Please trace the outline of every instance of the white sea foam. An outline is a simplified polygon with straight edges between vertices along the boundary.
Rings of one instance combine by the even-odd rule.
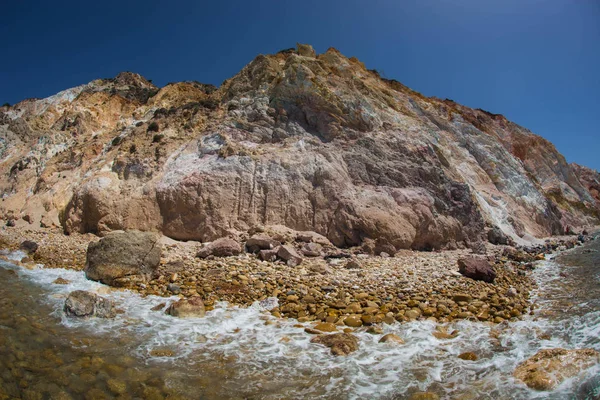
[[[428,390],[443,393],[448,398],[474,394],[476,398],[563,398],[585,379],[600,373],[600,367],[594,367],[578,377],[564,381],[553,393],[532,391],[511,376],[517,365],[543,348],[565,347],[572,348],[590,347],[600,350],[600,311],[557,321],[536,317],[527,317],[521,321],[495,326],[467,321],[454,322],[447,329],[461,332],[455,339],[440,340],[431,335],[436,325],[428,320],[383,326],[384,333],[394,333],[405,339],[406,345],[378,344],[380,336],[357,331],[361,348],[347,357],[333,357],[327,348],[310,343],[311,336],[294,326],[297,321],[274,319],[257,304],[247,308],[233,307],[221,302],[204,318],[178,319],[150,309],[178,298],[144,297],[130,291],[108,291],[105,285],[85,279],[84,273],[62,269],[28,269],[14,267],[20,275],[48,291],[47,300],[66,326],[88,330],[97,335],[127,335],[137,338],[133,352],[146,362],[167,364],[171,368],[188,368],[219,356],[233,361],[230,367],[245,379],[240,379],[241,390],[263,393],[265,398],[280,398],[283,390],[293,390],[293,396],[316,397],[371,398],[397,396],[419,390]],[[94,291],[111,300],[124,312],[113,319],[78,320],[65,317],[61,309],[68,293],[77,289]],[[533,275],[541,286],[556,284],[560,270],[553,261],[542,261]],[[172,357],[155,357],[151,355],[152,349],[168,348],[175,353]],[[479,354],[478,361],[463,361],[457,355],[467,351]],[[58,277],[70,280],[66,286],[51,283]],[[546,300],[534,293],[534,301],[542,306]],[[540,333],[551,333],[551,340],[540,340]],[[500,331],[497,342],[490,335],[490,330]],[[10,255],[13,260],[20,259],[24,254],[20,252]]]

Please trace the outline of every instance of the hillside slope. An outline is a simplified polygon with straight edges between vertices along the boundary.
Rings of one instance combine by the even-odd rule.
[[[346,58],[333,48],[317,56],[310,46],[302,45],[273,55],[260,55],[219,88],[195,82],[180,82],[158,88],[138,74],[122,73],[113,79],[97,80],[41,100],[26,100],[11,107],[0,107],[0,190],[2,194],[0,218],[34,226],[61,225],[66,233],[83,232],[103,233],[119,229],[157,230],[174,239],[206,241],[261,225],[278,225],[321,233],[339,247],[363,245],[369,251],[391,251],[403,248],[427,249],[469,246],[484,239],[486,230],[496,226],[517,241],[563,233],[566,227],[577,228],[598,223],[599,203],[577,174],[582,170],[569,165],[551,143],[499,115],[465,107],[451,101],[425,97],[396,81],[384,79],[354,58]]]

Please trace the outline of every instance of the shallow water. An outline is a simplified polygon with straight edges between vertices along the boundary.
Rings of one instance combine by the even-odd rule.
[[[27,269],[1,262],[0,274],[0,396],[35,398],[255,398],[268,399],[291,398],[326,398],[343,399],[366,398],[403,399],[418,391],[429,391],[448,399],[534,399],[594,398],[600,388],[600,367],[596,366],[561,385],[553,392],[534,392],[512,377],[512,371],[521,362],[543,348],[600,348],[600,267],[588,253],[577,254],[578,249],[569,253],[569,265],[561,266],[553,260],[539,262],[532,274],[541,287],[534,297],[538,307],[536,315],[517,322],[496,326],[466,321],[450,324],[447,329],[461,332],[455,339],[439,340],[431,335],[436,326],[430,322],[416,322],[383,326],[384,333],[395,333],[407,341],[405,345],[378,344],[380,336],[358,331],[360,350],[346,357],[333,357],[325,347],[309,343],[311,336],[294,326],[298,322],[275,319],[257,305],[246,309],[219,304],[202,319],[180,320],[150,309],[170,299],[140,296],[127,291],[110,291],[106,286],[86,280],[82,272],[57,269]],[[65,317],[62,308],[66,295],[74,289],[92,290],[112,299],[123,312],[114,319],[73,320]],[[478,361],[460,360],[457,355],[467,351],[477,353]],[[58,276],[71,281],[69,285],[52,284]],[[585,247],[600,251],[599,239]]]

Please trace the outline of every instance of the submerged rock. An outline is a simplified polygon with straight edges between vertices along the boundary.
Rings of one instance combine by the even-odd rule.
[[[90,317],[94,316],[102,318],[111,318],[115,316],[116,312],[113,308],[112,302],[93,293],[81,290],[77,290],[70,293],[65,302],[64,306],[64,310],[67,316],[76,317]]]
[[[440,399],[439,395],[436,394],[431,392],[418,392],[413,394],[412,394],[409,399],[410,400],[438,400]]]
[[[482,258],[470,256],[472,257],[468,257],[462,258],[458,260],[459,272],[463,275],[469,278],[486,282],[491,283],[496,279],[496,273],[494,269],[488,261]]]
[[[346,333],[335,333],[333,334],[325,334],[319,335],[311,339],[311,343],[315,343],[324,345],[331,348],[331,353],[336,356],[343,355],[347,355],[355,351],[359,348],[358,338],[352,334]]]
[[[200,297],[192,297],[190,298],[182,299],[176,302],[171,304],[167,310],[166,313],[172,316],[182,318],[200,318],[205,316],[205,309],[203,301]]]
[[[470,361],[476,361],[478,358],[476,354],[472,352],[466,352],[462,353],[457,357],[463,360]]]
[[[146,280],[153,276],[160,263],[161,249],[158,236],[153,233],[134,231],[111,233],[97,242],[93,242],[88,245],[85,270],[86,278],[114,286],[121,286],[123,278],[135,277]]]
[[[554,349],[543,349],[530,358],[521,363],[514,371],[515,378],[519,379],[532,389],[541,390],[551,390],[566,379],[577,375],[582,371],[592,366],[600,361],[600,353],[592,349],[582,349],[568,350],[560,348]]]

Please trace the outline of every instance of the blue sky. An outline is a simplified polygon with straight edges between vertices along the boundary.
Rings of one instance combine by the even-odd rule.
[[[501,114],[552,141],[567,159],[600,170],[600,0],[504,0],[495,2],[482,0],[374,0],[368,1],[346,0],[289,2],[284,0],[219,2],[138,0],[93,2],[75,1],[40,2],[23,0],[4,3],[0,17],[0,103],[14,103],[28,97],[45,97],[67,88],[99,78],[111,77],[122,71],[137,71],[160,86],[173,81],[196,80],[217,85],[237,72],[258,54],[271,53],[294,46],[296,42],[312,44],[319,53],[334,46],[347,56],[356,56],[366,64],[426,95],[452,99],[462,104]]]

